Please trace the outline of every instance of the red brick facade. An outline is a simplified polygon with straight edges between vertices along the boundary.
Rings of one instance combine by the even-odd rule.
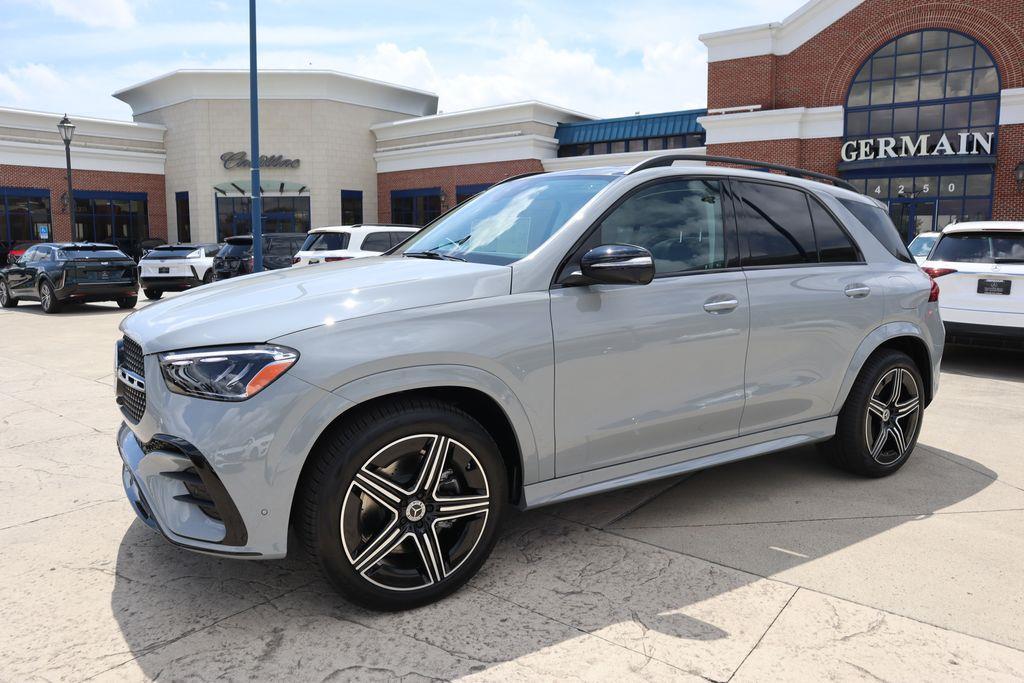
[[[1003,88],[1024,87],[1024,2],[1017,0],[867,0],[788,55],[766,55],[709,63],[708,105],[711,109],[758,104],[767,109],[843,105],[852,79],[865,59],[889,41],[908,32],[931,28],[953,29],[976,39],[990,51],[1000,71]]]
[[[383,173],[377,175],[378,191],[378,221],[385,223],[391,222],[391,191],[396,190],[405,190],[440,187],[447,198],[441,210],[446,210],[454,206],[458,186],[494,183],[512,176],[526,173],[543,171],[542,162],[537,159],[524,159],[510,161],[461,165]]]
[[[877,49],[903,34],[924,29],[951,29],[972,37],[989,50],[998,68],[1003,89],[1024,87],[1024,1],[1020,0],[871,0],[867,0],[787,55],[763,55],[709,63],[708,86],[709,109],[761,104],[762,109],[807,108],[845,105],[848,89],[858,69]],[[792,165],[836,175],[840,157],[841,138],[802,140],[791,139],[749,143],[708,144],[708,154],[730,155]],[[1024,220],[1024,196],[1013,178],[1013,169],[1024,160],[1024,124],[999,126],[993,210],[993,219]]]
[[[73,170],[72,182],[75,190],[146,193],[148,202],[148,227],[149,237],[167,239],[167,213],[164,175],[158,174],[147,174],[101,171]],[[41,189],[50,189],[51,217],[54,241],[72,240],[70,213],[61,201],[66,191],[66,171],[62,169],[8,165],[0,164],[0,186]]]

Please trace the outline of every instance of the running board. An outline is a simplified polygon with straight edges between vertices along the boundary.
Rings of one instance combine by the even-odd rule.
[[[712,467],[769,453],[829,439],[836,433],[837,417],[829,417],[682,450],[545,481],[525,486],[521,508],[527,509],[565,501]]]

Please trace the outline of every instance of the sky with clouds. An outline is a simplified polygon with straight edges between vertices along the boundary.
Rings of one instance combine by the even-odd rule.
[[[806,0],[633,0],[608,2],[567,0],[510,0],[500,3],[436,0],[421,2],[310,0],[258,0],[259,67],[331,69],[432,91],[440,96],[440,109],[450,111],[534,98],[603,117],[700,107],[706,104],[706,50],[696,37],[701,33],[781,20]],[[109,95],[117,90],[178,68],[248,68],[248,0],[2,0],[0,19],[0,106],[124,119],[130,119],[130,108]]]

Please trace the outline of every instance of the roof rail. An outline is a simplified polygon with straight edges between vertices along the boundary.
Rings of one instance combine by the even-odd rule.
[[[626,176],[646,169],[670,166],[676,161],[697,161],[727,163],[762,170],[770,170],[779,171],[788,176],[828,182],[838,187],[859,193],[853,185],[843,179],[829,175],[788,166],[733,157],[701,155],[697,154],[666,154],[647,159],[636,164],[627,171]]]

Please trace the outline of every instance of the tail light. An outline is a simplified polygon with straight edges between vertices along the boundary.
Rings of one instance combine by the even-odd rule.
[[[294,265],[299,263],[301,259],[301,258],[296,256],[292,258],[292,264]]]
[[[933,279],[957,272],[955,269],[945,268],[924,267],[921,269]]]
[[[928,301],[932,303],[936,303],[939,301],[940,289],[938,284],[935,279],[931,279],[931,287],[929,295]]]
[[[325,257],[323,262],[334,262],[339,261],[348,260],[353,257],[344,257],[335,256],[331,257]]]
[[[250,256],[247,261],[249,272],[254,272],[254,257]]]

